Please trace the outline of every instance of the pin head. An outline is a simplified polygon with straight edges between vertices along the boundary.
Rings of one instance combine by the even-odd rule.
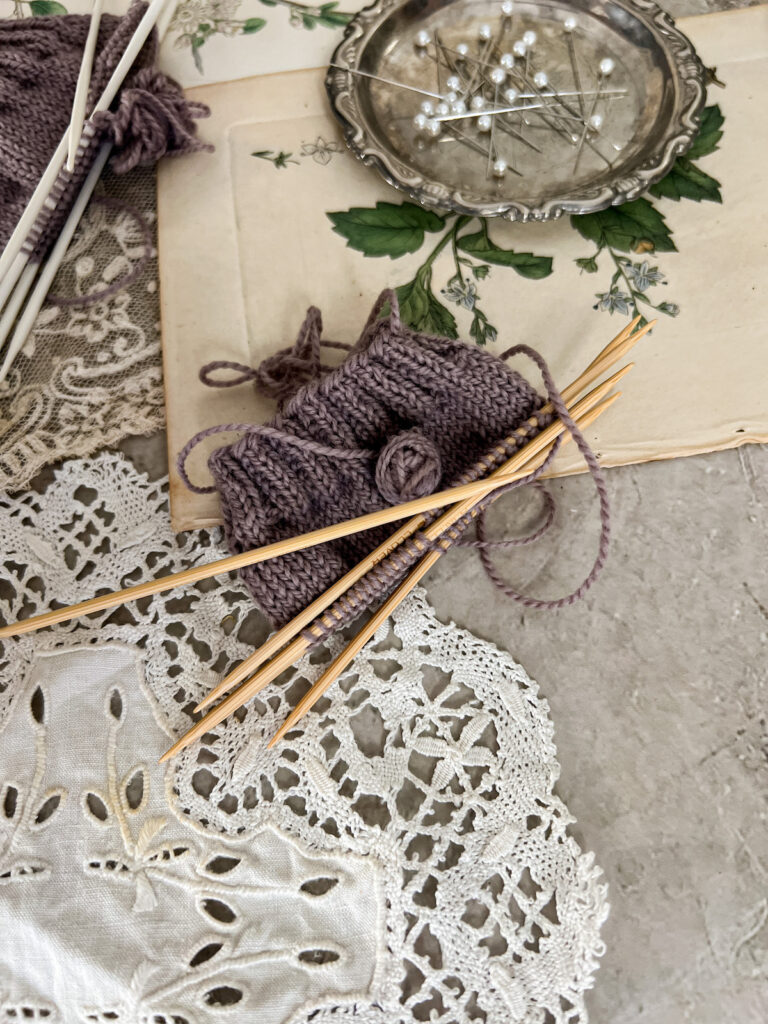
[[[494,176],[500,178],[506,174],[507,168],[507,162],[500,158],[493,162],[492,168]]]
[[[463,58],[467,56],[469,52],[469,48],[467,44],[463,42],[459,42],[456,47],[456,51],[459,56]]]
[[[422,133],[426,130],[428,121],[427,117],[422,111],[413,117],[413,125],[417,132]]]
[[[421,103],[420,108],[421,112],[428,117],[432,116],[434,113],[434,105],[430,100],[426,100]]]
[[[525,43],[522,39],[514,42],[513,47],[513,54],[518,57],[522,57],[525,56],[527,48]]]
[[[542,71],[538,71],[534,76],[533,80],[535,86],[539,89],[546,87],[548,83],[548,77],[546,73]]]
[[[531,30],[527,30],[522,36],[522,40],[525,44],[527,48],[533,47],[537,40],[537,35],[535,31]]]
[[[489,76],[492,83],[496,85],[500,85],[506,80],[506,70],[502,67],[497,67],[492,69]]]
[[[479,26],[478,35],[481,41],[486,41],[490,40],[492,35],[492,31],[491,26],[486,23],[484,23]]]
[[[472,99],[470,103],[471,109],[476,111],[484,109],[486,104],[484,97],[481,95],[475,95]]]
[[[447,90],[457,93],[461,90],[461,82],[458,76],[452,75],[447,78],[446,82],[446,86]]]
[[[600,113],[596,113],[591,116],[589,120],[589,124],[590,128],[596,132],[600,130],[603,124],[603,117]]]
[[[422,49],[427,47],[431,40],[429,33],[423,29],[416,33],[415,42],[416,47]]]
[[[448,114],[450,109],[448,103],[441,101],[436,105],[435,111],[438,116],[444,116]]]
[[[565,32],[571,34],[576,28],[577,24],[576,17],[570,16],[565,19],[563,27]]]
[[[499,62],[501,67],[508,70],[514,68],[514,58],[513,54],[509,53],[504,53],[501,57]]]
[[[439,121],[433,119],[429,119],[426,125],[427,134],[435,138],[441,134],[442,129]]]
[[[501,6],[502,13],[507,17],[513,15],[514,7],[513,0],[504,0]]]
[[[510,87],[505,91],[504,96],[505,100],[511,105],[515,103],[518,98],[519,93],[517,89]]]
[[[482,132],[487,132],[491,130],[492,124],[492,120],[490,116],[486,114],[482,114],[477,120],[478,130]]]
[[[463,100],[459,99],[451,103],[450,109],[452,114],[462,114],[466,113],[466,104]]]
[[[599,66],[600,74],[605,77],[609,76],[613,71],[615,67],[615,62],[609,57],[601,59]]]

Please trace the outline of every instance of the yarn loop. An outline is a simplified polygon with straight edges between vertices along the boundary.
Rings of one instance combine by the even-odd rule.
[[[210,109],[204,104],[190,101],[185,98],[179,84],[154,67],[142,68],[133,78],[131,86],[122,90],[116,111],[101,111],[92,118],[96,127],[111,136],[118,151],[112,162],[113,169],[121,175],[137,166],[152,166],[163,156],[175,156],[200,151],[212,151],[214,147],[196,138],[195,118],[210,116]]]
[[[375,470],[375,483],[383,498],[392,505],[405,502],[433,493],[438,489],[442,476],[442,462],[439,449],[434,442],[417,429],[400,432],[387,442],[379,455]]]

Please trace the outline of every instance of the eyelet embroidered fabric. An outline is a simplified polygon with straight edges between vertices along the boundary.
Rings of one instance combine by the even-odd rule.
[[[125,204],[135,208],[155,234],[155,186],[153,170],[137,170],[122,178],[107,172],[99,189],[118,204],[110,207],[92,200],[54,281],[51,293],[68,299],[101,292],[139,270],[128,286],[103,301],[87,306],[44,305],[27,341],[0,388],[0,489],[7,491],[23,489],[44,465],[69,457],[84,457],[134,434],[148,434],[162,427],[164,419],[157,285],[157,262],[154,250],[148,254],[143,229]]]
[[[0,669],[0,1021],[20,1019],[155,1024],[193,1024],[222,1019],[277,1024],[396,1024],[409,1021],[562,1024],[587,1021],[584,999],[604,948],[599,935],[608,908],[600,871],[567,831],[573,819],[552,790],[559,773],[547,703],[510,655],[435,617],[421,589],[403,604],[332,691],[280,747],[267,752],[266,740],[343,641],[332,639],[164,771],[156,756],[188,725],[192,706],[230,665],[247,654],[263,622],[239,580],[226,576],[5,644]],[[167,483],[151,483],[118,455],[104,453],[92,462],[72,461],[60,468],[44,496],[0,497],[3,522],[1,607],[7,619],[198,563],[224,554],[220,534],[172,535],[167,520]]]

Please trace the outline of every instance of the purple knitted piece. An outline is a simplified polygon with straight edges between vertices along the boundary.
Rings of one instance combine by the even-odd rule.
[[[0,250],[4,249],[68,125],[90,17],[85,14],[0,20]],[[193,118],[209,113],[202,104],[187,104],[178,85],[152,68],[156,53],[154,33],[146,42],[118,98],[117,110],[98,113],[95,125],[86,124],[73,172],[62,169],[50,193],[56,209],[43,208],[23,248],[36,261],[40,261],[56,237],[90,168],[103,137],[112,137],[118,150],[112,164],[119,173],[139,163],[155,163],[163,154],[206,148],[194,136]],[[100,24],[86,111],[90,111],[105,87],[148,5],[134,1],[123,18],[104,14]]]
[[[208,462],[219,493],[228,544],[233,554],[385,507],[396,495],[389,487],[385,496],[377,485],[378,455],[389,450],[393,436],[415,430],[439,456],[440,470],[428,466],[420,493],[430,493],[438,482],[451,483],[540,406],[542,399],[522,377],[492,355],[460,342],[418,334],[401,324],[395,313],[371,323],[340,368],[314,378],[289,399],[286,378],[273,358],[270,365],[272,388],[283,397],[283,410],[264,429],[252,429],[234,444],[216,450]],[[388,536],[393,528],[381,527],[245,569],[242,575],[260,606],[277,626],[286,622]],[[319,311],[313,310],[294,350],[283,355],[300,381],[304,366],[318,365],[322,324]],[[201,371],[204,380],[213,367]]]
[[[223,360],[202,367],[199,378],[211,387],[229,387],[253,379],[256,389],[279,400],[280,414],[267,425],[227,424],[206,429],[191,439],[179,454],[177,466],[184,483],[199,494],[218,490],[229,546],[234,554],[447,487],[465,483],[490,473],[550,422],[554,415],[541,411],[542,399],[526,381],[502,361],[517,352],[530,357],[541,371],[549,401],[584,457],[598,489],[602,527],[598,555],[586,579],[574,592],[555,600],[540,600],[515,593],[501,578],[490,560],[489,549],[534,541],[552,524],[555,507],[545,491],[545,522],[527,538],[489,542],[485,535],[484,511],[504,491],[536,482],[556,453],[557,445],[537,471],[486,496],[435,541],[418,532],[375,566],[302,633],[313,646],[388,593],[428,549],[464,543],[464,531],[477,520],[478,540],[467,542],[478,549],[489,578],[508,596],[536,608],[558,608],[578,600],[597,578],[606,559],[610,525],[606,487],[599,464],[567,410],[541,355],[521,344],[498,359],[473,346],[417,333],[400,323],[395,293],[386,290],[380,297],[357,344],[344,364],[334,371],[320,364],[320,346],[348,347],[321,339],[320,311],[310,308],[294,349],[284,349],[255,369]],[[391,534],[393,527],[386,526],[246,568],[241,573],[260,606],[277,626],[284,624]],[[216,486],[200,487],[188,480],[185,458],[200,440],[215,433],[247,430],[238,442],[215,451],[208,461]],[[237,377],[224,379],[210,375],[223,369],[236,370]],[[424,516],[427,525],[439,518],[439,509]]]

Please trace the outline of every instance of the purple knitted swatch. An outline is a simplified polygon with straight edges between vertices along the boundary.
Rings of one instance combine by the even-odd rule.
[[[4,249],[68,125],[90,18],[86,14],[0,20],[0,250]],[[178,85],[152,68],[157,49],[154,34],[147,40],[118,98],[118,109],[97,114],[95,128],[86,124],[74,171],[62,170],[50,194],[57,208],[46,207],[38,218],[23,248],[38,262],[56,238],[95,156],[102,138],[111,136],[117,148],[113,166],[120,173],[139,163],[155,163],[164,153],[187,152],[205,147],[194,137],[194,118],[209,113],[202,104],[187,104]],[[104,14],[100,25],[87,105],[88,113],[98,100],[148,5],[134,1],[123,18]]]

